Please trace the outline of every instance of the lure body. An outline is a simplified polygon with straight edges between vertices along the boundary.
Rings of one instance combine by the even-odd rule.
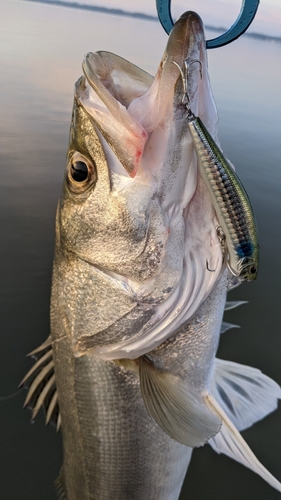
[[[255,218],[249,198],[242,184],[237,175],[209,133],[201,120],[197,117],[188,109],[188,125],[193,141],[196,150],[200,172],[209,190],[220,225],[218,229],[218,235],[221,241],[222,247],[227,247],[228,256],[228,260],[227,264],[231,272],[241,280],[251,281],[256,279],[258,271],[259,253],[259,247],[257,233],[257,228]]]

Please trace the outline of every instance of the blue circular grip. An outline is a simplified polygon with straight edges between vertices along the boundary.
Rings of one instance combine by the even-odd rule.
[[[234,24],[223,34],[213,39],[205,41],[207,49],[213,48],[217,48],[232,42],[247,30],[254,18],[259,5],[259,0],[242,0],[242,4],[240,12]],[[165,31],[169,34],[174,24],[171,16],[170,5],[172,0],[156,0],[157,13],[161,24]]]

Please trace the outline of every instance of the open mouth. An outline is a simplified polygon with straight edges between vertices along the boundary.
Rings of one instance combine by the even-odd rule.
[[[153,349],[189,321],[217,283],[223,269],[221,246],[217,233],[218,223],[209,195],[198,171],[195,151],[188,128],[183,100],[184,90],[179,68],[183,68],[186,62],[198,62],[188,66],[188,96],[193,112],[202,119],[212,136],[217,139],[217,115],[208,75],[203,25],[198,15],[189,11],[177,21],[170,35],[167,46],[155,78],[123,59],[107,52],[88,53],[83,64],[84,75],[76,85],[76,99],[87,113],[99,135],[107,161],[113,190],[123,193],[129,182],[136,194],[129,210],[137,210],[138,199],[137,192],[139,183],[145,178],[152,197],[156,198],[166,229],[166,235],[162,242],[162,263],[151,280],[144,280],[143,285],[130,283],[137,300],[141,301],[144,295],[143,291],[151,288],[150,301],[155,305],[153,315],[139,329],[126,338],[115,337],[115,341],[97,342],[98,337],[93,336],[91,341],[82,335],[77,345],[78,350],[91,346],[96,354],[106,359],[135,358]],[[164,269],[169,271],[172,277],[168,295],[164,294],[160,276]],[[147,252],[144,246],[142,253]]]

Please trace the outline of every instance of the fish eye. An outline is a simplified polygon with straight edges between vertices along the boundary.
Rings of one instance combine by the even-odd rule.
[[[82,161],[73,161],[71,164],[70,170],[70,174],[73,180],[77,182],[82,182],[86,180],[88,176],[88,168],[86,163]]]
[[[97,178],[95,165],[85,156],[78,152],[74,152],[74,153],[70,158],[67,167],[67,184],[70,190],[75,193],[81,193],[87,190],[92,184],[96,182]]]
[[[250,269],[250,273],[254,275],[255,273],[256,275],[257,270],[258,269],[254,266],[253,265]]]

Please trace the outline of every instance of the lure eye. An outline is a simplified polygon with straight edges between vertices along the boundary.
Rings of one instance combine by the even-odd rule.
[[[79,194],[85,191],[96,182],[97,178],[95,165],[86,157],[79,152],[75,152],[70,158],[69,162],[67,166],[67,184],[70,190],[75,193]]]
[[[71,164],[70,170],[70,174],[72,178],[75,182],[82,182],[86,180],[88,176],[88,167],[86,163],[82,161],[73,161]]]

